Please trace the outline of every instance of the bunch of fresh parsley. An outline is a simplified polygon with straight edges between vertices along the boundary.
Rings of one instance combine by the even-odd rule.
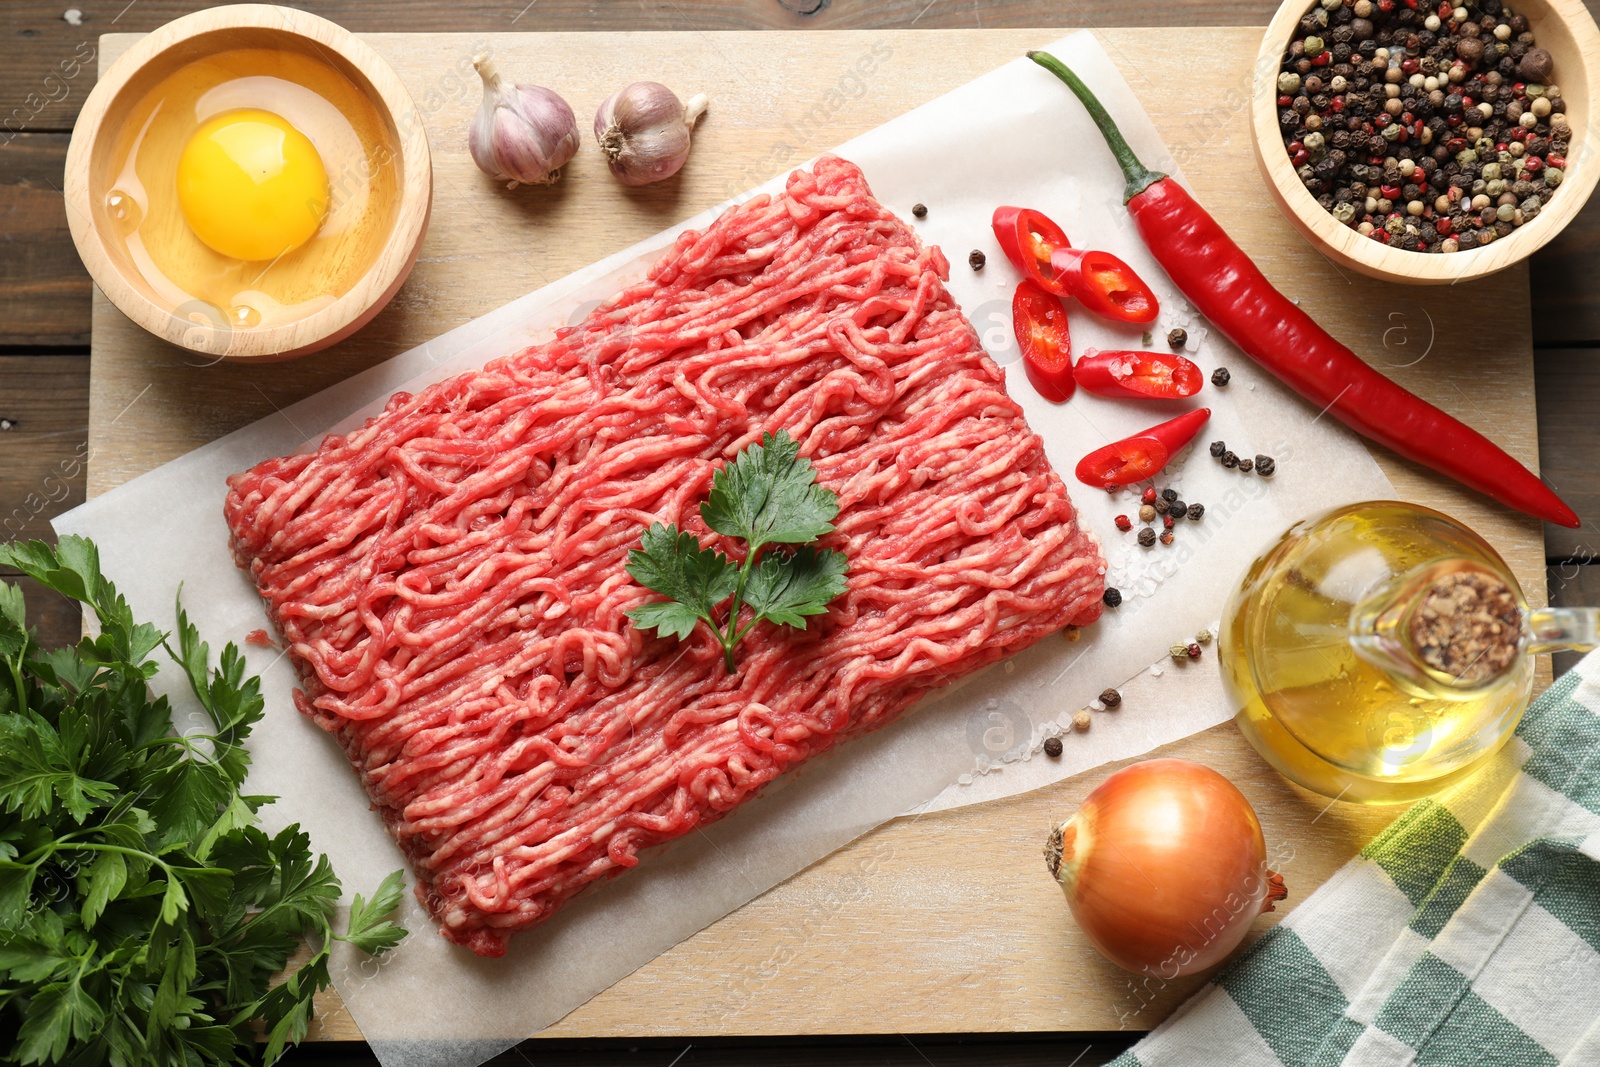
[[[736,672],[733,650],[741,638],[762,619],[804,629],[806,616],[824,613],[829,602],[845,590],[848,562],[841,552],[814,549],[809,543],[832,531],[839,507],[837,494],[818,484],[810,461],[799,456],[799,445],[782,429],[747,447],[713,475],[713,487],[699,511],[707,526],[718,534],[743,539],[747,551],[740,565],[719,551],[701,548],[697,539],[669,524],[652,523],[643,536],[642,549],[630,551],[627,571],[637,582],[670,599],[641,605],[626,612],[637,624],[684,640],[702,620],[723,645],[728,673]],[[770,545],[800,545],[794,552],[762,551]],[[731,598],[724,621],[718,622],[716,609]],[[741,625],[741,607],[749,606],[754,614]]]
[[[306,1033],[314,993],[327,986],[330,944],[337,938],[375,955],[393,947],[406,933],[388,919],[404,889],[400,871],[385,879],[370,902],[356,896],[345,935],[331,929],[340,886],[325,856],[315,854],[297,825],[271,837],[256,826],[256,810],[274,798],[239,794],[250,759],[243,744],[264,709],[258,683],[231,642],[211,670],[208,649],[179,606],[176,651],[153,625],[134,622],[129,606],[100,571],[97,548],[84,538],[66,537],[54,549],[40,542],[0,545],[0,561],[91,607],[101,633],[67,649],[41,650],[27,628],[21,589],[0,582],[0,1034],[0,1063],[147,1066],[255,1063],[258,1025],[266,1031],[265,1064]],[[212,724],[212,732],[177,734],[166,698],[152,700],[146,682],[158,669],[150,654],[160,645],[181,665]],[[309,961],[270,988],[308,930],[321,940]]]

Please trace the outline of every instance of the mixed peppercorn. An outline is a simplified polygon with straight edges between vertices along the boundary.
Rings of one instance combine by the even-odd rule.
[[[1275,460],[1269,456],[1258,454],[1253,461],[1247,457],[1241,457],[1227,447],[1224,441],[1219,440],[1209,443],[1209,454],[1218,460],[1223,467],[1249,473],[1253,470],[1261,477],[1271,477],[1275,472]]]
[[[1571,133],[1549,52],[1536,46],[1527,18],[1497,0],[1431,3],[1426,0],[1322,0],[1301,19],[1277,77],[1280,130],[1298,176],[1320,205],[1342,223],[1383,244],[1418,252],[1453,252],[1487,245],[1537,216],[1563,179]]]
[[[1159,542],[1164,545],[1172,545],[1174,538],[1173,529],[1177,521],[1185,519],[1198,522],[1203,516],[1206,508],[1200,503],[1187,503],[1180,498],[1176,490],[1169,488],[1158,491],[1152,486],[1146,486],[1140,494],[1140,505],[1136,513],[1138,522],[1145,524],[1136,535],[1140,546],[1149,547]],[[1113,522],[1122,533],[1133,530],[1134,519],[1126,514],[1118,514]],[[1104,598],[1107,605],[1113,607],[1120,605],[1122,598],[1120,591],[1108,587]]]
[[[1174,642],[1169,648],[1169,655],[1174,661],[1183,662],[1200,658],[1204,652],[1202,646],[1210,643],[1214,638],[1213,632],[1208,629],[1203,629],[1195,635],[1194,640]]]

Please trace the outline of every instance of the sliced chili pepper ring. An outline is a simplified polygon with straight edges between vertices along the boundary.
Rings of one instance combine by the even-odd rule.
[[[1070,248],[1070,242],[1062,228],[1044,214],[1032,209],[1003,206],[996,209],[992,218],[992,224],[997,240],[1008,259],[1026,278],[1047,291],[1059,296],[1068,295],[1054,279],[1051,259],[1055,250]]]
[[[1116,256],[1102,251],[1068,248],[1056,248],[1051,254],[1050,269],[1057,284],[1051,290],[1063,290],[1096,314],[1118,321],[1147,324],[1159,314],[1159,303],[1154,293],[1129,265]]]
[[[1013,300],[1013,325],[1028,379],[1044,399],[1059,402],[1069,399],[1076,387],[1071,360],[1070,337],[1066,310],[1060,299],[1028,281],[1018,284]]]
[[[1076,363],[1074,375],[1079,385],[1089,392],[1107,397],[1145,399],[1179,399],[1195,395],[1203,386],[1204,376],[1197,364],[1175,353],[1125,350],[1097,350],[1092,348],[1086,350]]]

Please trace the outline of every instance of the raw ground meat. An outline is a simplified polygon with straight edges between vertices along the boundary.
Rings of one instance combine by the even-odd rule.
[[[307,453],[272,459],[230,479],[226,513],[236,560],[254,579],[303,683],[297,705],[336,738],[413,867],[419,894],[449,940],[491,957],[586,886],[637,864],[640,851],[723,816],[779,774],[847,738],[887,725],[924,693],[1100,613],[1104,563],[998,369],[945,289],[948,262],[875,201],[854,164],[827,157],[789,177],[786,192],[732,208],[704,232],[685,231],[648,276],[551,341],[390,402],[382,414]],[[803,631],[762,623],[739,644],[735,676],[703,624],[686,642],[645,636],[623,614],[653,596],[623,570],[649,522],[673,523],[718,546],[697,513],[715,468],[766,431],[788,430],[842,504],[835,531],[820,543],[849,557],[848,590]]]

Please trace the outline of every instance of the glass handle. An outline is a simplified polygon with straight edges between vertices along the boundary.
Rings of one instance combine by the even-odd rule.
[[[1585,607],[1581,608],[1548,608],[1533,610],[1529,615],[1529,628],[1532,635],[1526,650],[1534,654],[1564,651],[1588,652],[1600,646],[1600,608]]]

